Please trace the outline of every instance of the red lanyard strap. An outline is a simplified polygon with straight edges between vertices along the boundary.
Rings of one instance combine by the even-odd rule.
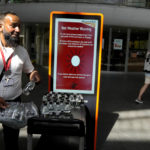
[[[9,70],[12,58],[13,54],[13,52],[11,55],[8,59],[6,63],[5,58],[3,51],[2,51],[0,47],[0,50],[3,61],[5,71]]]

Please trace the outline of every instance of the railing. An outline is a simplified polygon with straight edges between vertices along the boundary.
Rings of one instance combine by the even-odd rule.
[[[126,6],[133,7],[146,8],[150,8],[150,0],[0,0],[1,2],[1,3],[5,4],[6,3],[22,3],[37,2],[57,2],[72,3],[90,3],[105,4],[113,5]]]

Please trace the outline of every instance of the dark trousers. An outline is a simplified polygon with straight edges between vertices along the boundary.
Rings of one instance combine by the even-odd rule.
[[[19,145],[18,147],[19,142],[18,144],[19,136],[19,132],[20,130],[19,129],[15,129],[7,126],[3,124],[3,136],[4,142],[5,150],[19,150]],[[15,102],[21,102],[21,98],[19,97],[14,100],[12,101]]]
[[[4,142],[5,150],[19,150],[18,142],[19,136],[19,129],[14,129],[7,126],[3,125],[3,134]]]

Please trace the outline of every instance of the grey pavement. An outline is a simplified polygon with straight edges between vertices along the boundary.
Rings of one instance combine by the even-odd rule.
[[[98,132],[97,131],[98,136],[97,141],[97,150],[149,150],[150,144],[150,88],[144,95],[144,104],[138,104],[134,103],[135,98],[136,98],[140,88],[143,84],[144,80],[144,73],[130,73],[106,72],[102,71],[101,78],[100,98],[99,109]],[[42,100],[42,95],[48,91],[48,72],[47,68],[38,67],[42,80],[40,84],[34,90],[29,97],[24,96],[22,97],[23,101],[34,101],[39,108]],[[21,150],[26,150],[27,136],[26,127],[21,129],[19,142]],[[2,130],[0,125],[0,150],[3,150]],[[34,136],[33,145],[35,147],[40,136]],[[27,83],[27,77],[23,76],[24,84]]]
[[[150,89],[148,89],[144,95],[143,99],[145,104],[138,104],[134,103],[134,102],[140,89],[143,84],[144,80],[144,73],[109,73],[103,72],[101,78],[101,88],[99,112],[99,119],[97,149],[100,150],[148,150],[150,146]]]

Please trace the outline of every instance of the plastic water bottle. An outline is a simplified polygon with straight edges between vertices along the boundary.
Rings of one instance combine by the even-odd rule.
[[[33,90],[35,86],[35,82],[33,81],[28,82],[27,84],[23,89],[23,94],[27,96],[29,95],[32,90]]]

